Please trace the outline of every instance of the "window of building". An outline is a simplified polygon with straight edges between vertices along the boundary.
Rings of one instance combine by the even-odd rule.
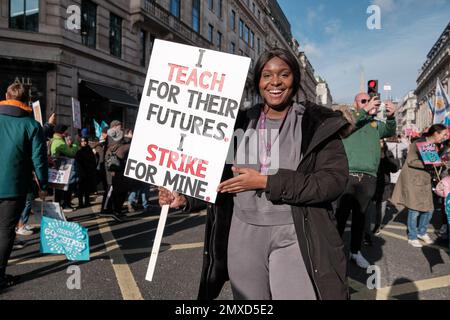
[[[39,0],[10,0],[9,24],[9,28],[16,29],[38,32],[39,28]]]
[[[171,14],[179,18],[180,18],[180,0],[171,0],[170,3],[170,10]]]
[[[219,30],[217,33],[217,47],[220,51],[222,47],[222,34]]]
[[[252,10],[253,14],[256,14],[256,7],[255,3],[252,3]]]
[[[218,15],[221,19],[222,17],[222,12],[223,4],[223,0],[218,0]]]
[[[255,35],[253,31],[251,31],[250,34],[250,47],[254,48],[254,39]]]
[[[240,19],[239,24],[239,34],[240,38],[243,38],[244,36],[244,23],[242,19]]]
[[[212,44],[213,42],[213,38],[214,28],[210,23],[208,26],[208,39]]]
[[[208,0],[208,6],[209,10],[213,11],[214,9],[214,0]]]
[[[246,25],[245,24],[244,31],[244,40],[248,45],[249,41],[249,32],[250,30],[248,26]]]
[[[260,38],[257,38],[257,50],[258,56],[261,52],[261,43]]]
[[[122,18],[112,13],[110,15],[110,53],[115,56],[117,57],[121,57],[122,41]]]
[[[236,23],[236,12],[233,10],[231,10],[230,19],[230,29],[234,31],[235,31]]]
[[[230,52],[231,54],[235,54],[236,50],[236,46],[234,42],[231,42],[230,45]]]
[[[200,30],[200,0],[193,0],[192,5],[192,28],[197,32],[201,31]]]
[[[142,30],[140,30],[140,40],[141,56],[141,60],[140,62],[141,66],[145,66],[146,62],[146,41],[147,35],[146,31]]]
[[[262,19],[261,18],[261,12],[258,8],[258,20]]]
[[[83,0],[81,10],[81,37],[83,45],[93,48],[97,47],[96,46],[96,11],[97,7],[96,4],[89,0]]]
[[[243,56],[244,54],[243,50],[241,49],[239,49],[239,55]]]

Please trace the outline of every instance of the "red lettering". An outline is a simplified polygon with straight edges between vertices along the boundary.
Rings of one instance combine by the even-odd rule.
[[[187,173],[190,171],[190,174],[195,175],[195,172],[193,167],[195,163],[197,160],[195,157],[193,160],[191,156],[189,156],[187,162],[184,172]]]
[[[205,174],[208,166],[208,161],[200,159],[195,158],[191,156],[173,151],[163,148],[159,147],[153,144],[147,147],[148,155],[145,160],[153,162],[157,160],[158,156],[160,157],[158,162],[159,166],[166,167],[183,173],[192,175],[201,178],[205,178]]]
[[[192,81],[195,88],[196,87],[198,86],[197,81],[197,69],[193,69],[189,77],[186,82],[186,85],[189,85]]]
[[[178,152],[170,151],[170,155],[168,159],[167,166],[169,168],[171,167],[172,169],[177,170],[176,166],[176,162],[179,158]]]
[[[163,148],[159,148],[159,149],[161,153],[161,158],[159,164],[161,166],[163,166],[164,162],[165,155],[170,151],[168,150]]]
[[[152,150],[155,149],[157,150],[159,148],[155,145],[149,145],[147,149],[148,152],[150,156],[151,157],[147,156],[146,159],[147,161],[151,161],[151,162],[155,161],[156,157],[156,155],[154,151]]]
[[[218,91],[221,92],[222,92],[223,87],[225,80],[226,75],[224,74],[222,74],[222,76],[220,80],[218,80],[218,74],[216,73],[214,73],[214,76],[212,81],[211,90],[215,90],[216,83],[219,87]]]
[[[174,64],[169,63],[168,66],[169,64],[170,70],[168,80],[171,81],[172,81],[174,72],[176,68],[180,67],[179,66]]]
[[[208,165],[208,161],[204,160],[199,160],[199,163],[197,167],[196,176],[201,178],[205,178],[205,174],[202,173],[202,171],[206,171],[206,166]]]
[[[185,80],[181,77],[185,78],[187,74],[186,73],[187,69],[188,71],[188,67],[180,66],[179,65],[179,69],[177,75],[176,83],[181,84],[185,84]]]
[[[209,89],[209,85],[204,83],[204,78],[206,77],[211,78],[212,76],[211,72],[206,71],[204,72],[200,75],[200,87],[204,89]]]
[[[182,172],[184,171],[184,167],[186,159],[186,155],[182,154],[181,157],[181,161],[180,165],[178,169],[178,171]]]

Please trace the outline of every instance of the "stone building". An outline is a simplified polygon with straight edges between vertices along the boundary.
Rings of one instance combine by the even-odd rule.
[[[276,0],[119,0],[115,1],[95,0],[2,0],[0,8],[0,70],[2,74],[0,89],[3,93],[10,82],[17,81],[30,85],[33,101],[40,100],[44,118],[56,111],[60,123],[72,125],[72,97],[80,101],[83,126],[93,127],[92,119],[109,122],[114,119],[123,120],[125,127],[133,127],[136,116],[154,40],[157,38],[250,57],[253,65],[260,53],[268,47],[277,46],[286,48],[298,56],[303,65],[304,81],[310,81],[308,74],[312,69],[306,57],[300,54],[291,33],[290,25]],[[252,86],[252,73],[250,69],[242,102],[242,107],[249,107],[260,100]],[[314,95],[307,93],[308,98],[315,102],[315,84]],[[305,82],[304,86],[309,90],[312,86]]]
[[[332,108],[333,104],[332,97],[327,83],[324,79],[317,75],[316,79],[317,83],[316,90],[316,94],[317,98],[316,102],[317,104],[325,106],[329,108]]]
[[[430,111],[428,103],[434,103],[437,78],[439,78],[448,95],[450,92],[450,28],[450,23],[449,23],[428,54],[426,62],[423,65],[419,73],[417,80],[417,87],[415,91],[418,103],[417,116],[417,125],[419,130],[421,131],[433,123],[432,114]]]

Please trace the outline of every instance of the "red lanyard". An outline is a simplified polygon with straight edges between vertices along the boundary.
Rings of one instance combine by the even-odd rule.
[[[261,167],[259,172],[264,175],[268,174],[271,156],[272,142],[275,142],[279,137],[279,135],[285,123],[287,116],[290,111],[291,107],[289,107],[278,130],[278,133],[275,139],[269,139],[272,141],[266,141],[267,133],[266,131],[267,127],[266,122],[267,118],[266,114],[263,109],[260,114],[259,123],[259,158]]]

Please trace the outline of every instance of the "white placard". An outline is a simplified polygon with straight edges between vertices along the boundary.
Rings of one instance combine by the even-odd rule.
[[[214,203],[217,195],[216,191],[220,182],[230,143],[233,136],[235,123],[250,64],[250,58],[160,40],[156,40],[154,45],[137,118],[133,139],[125,171],[125,176],[176,191],[183,194],[209,202]]]
[[[384,87],[384,91],[391,91],[392,89],[393,88],[389,85],[385,85]]]
[[[38,223],[40,224],[40,221],[43,215],[50,218],[63,221],[67,221],[65,216],[62,211],[59,203],[55,202],[44,202],[41,200],[34,200],[32,203],[32,210],[35,214],[38,219]]]
[[[38,121],[43,127],[42,113],[40,103],[41,102],[37,101],[32,103],[32,106],[35,120]]]
[[[77,99],[72,97],[72,104],[73,120],[73,124],[74,128],[80,129],[82,128],[81,121],[81,116],[80,103]]]

